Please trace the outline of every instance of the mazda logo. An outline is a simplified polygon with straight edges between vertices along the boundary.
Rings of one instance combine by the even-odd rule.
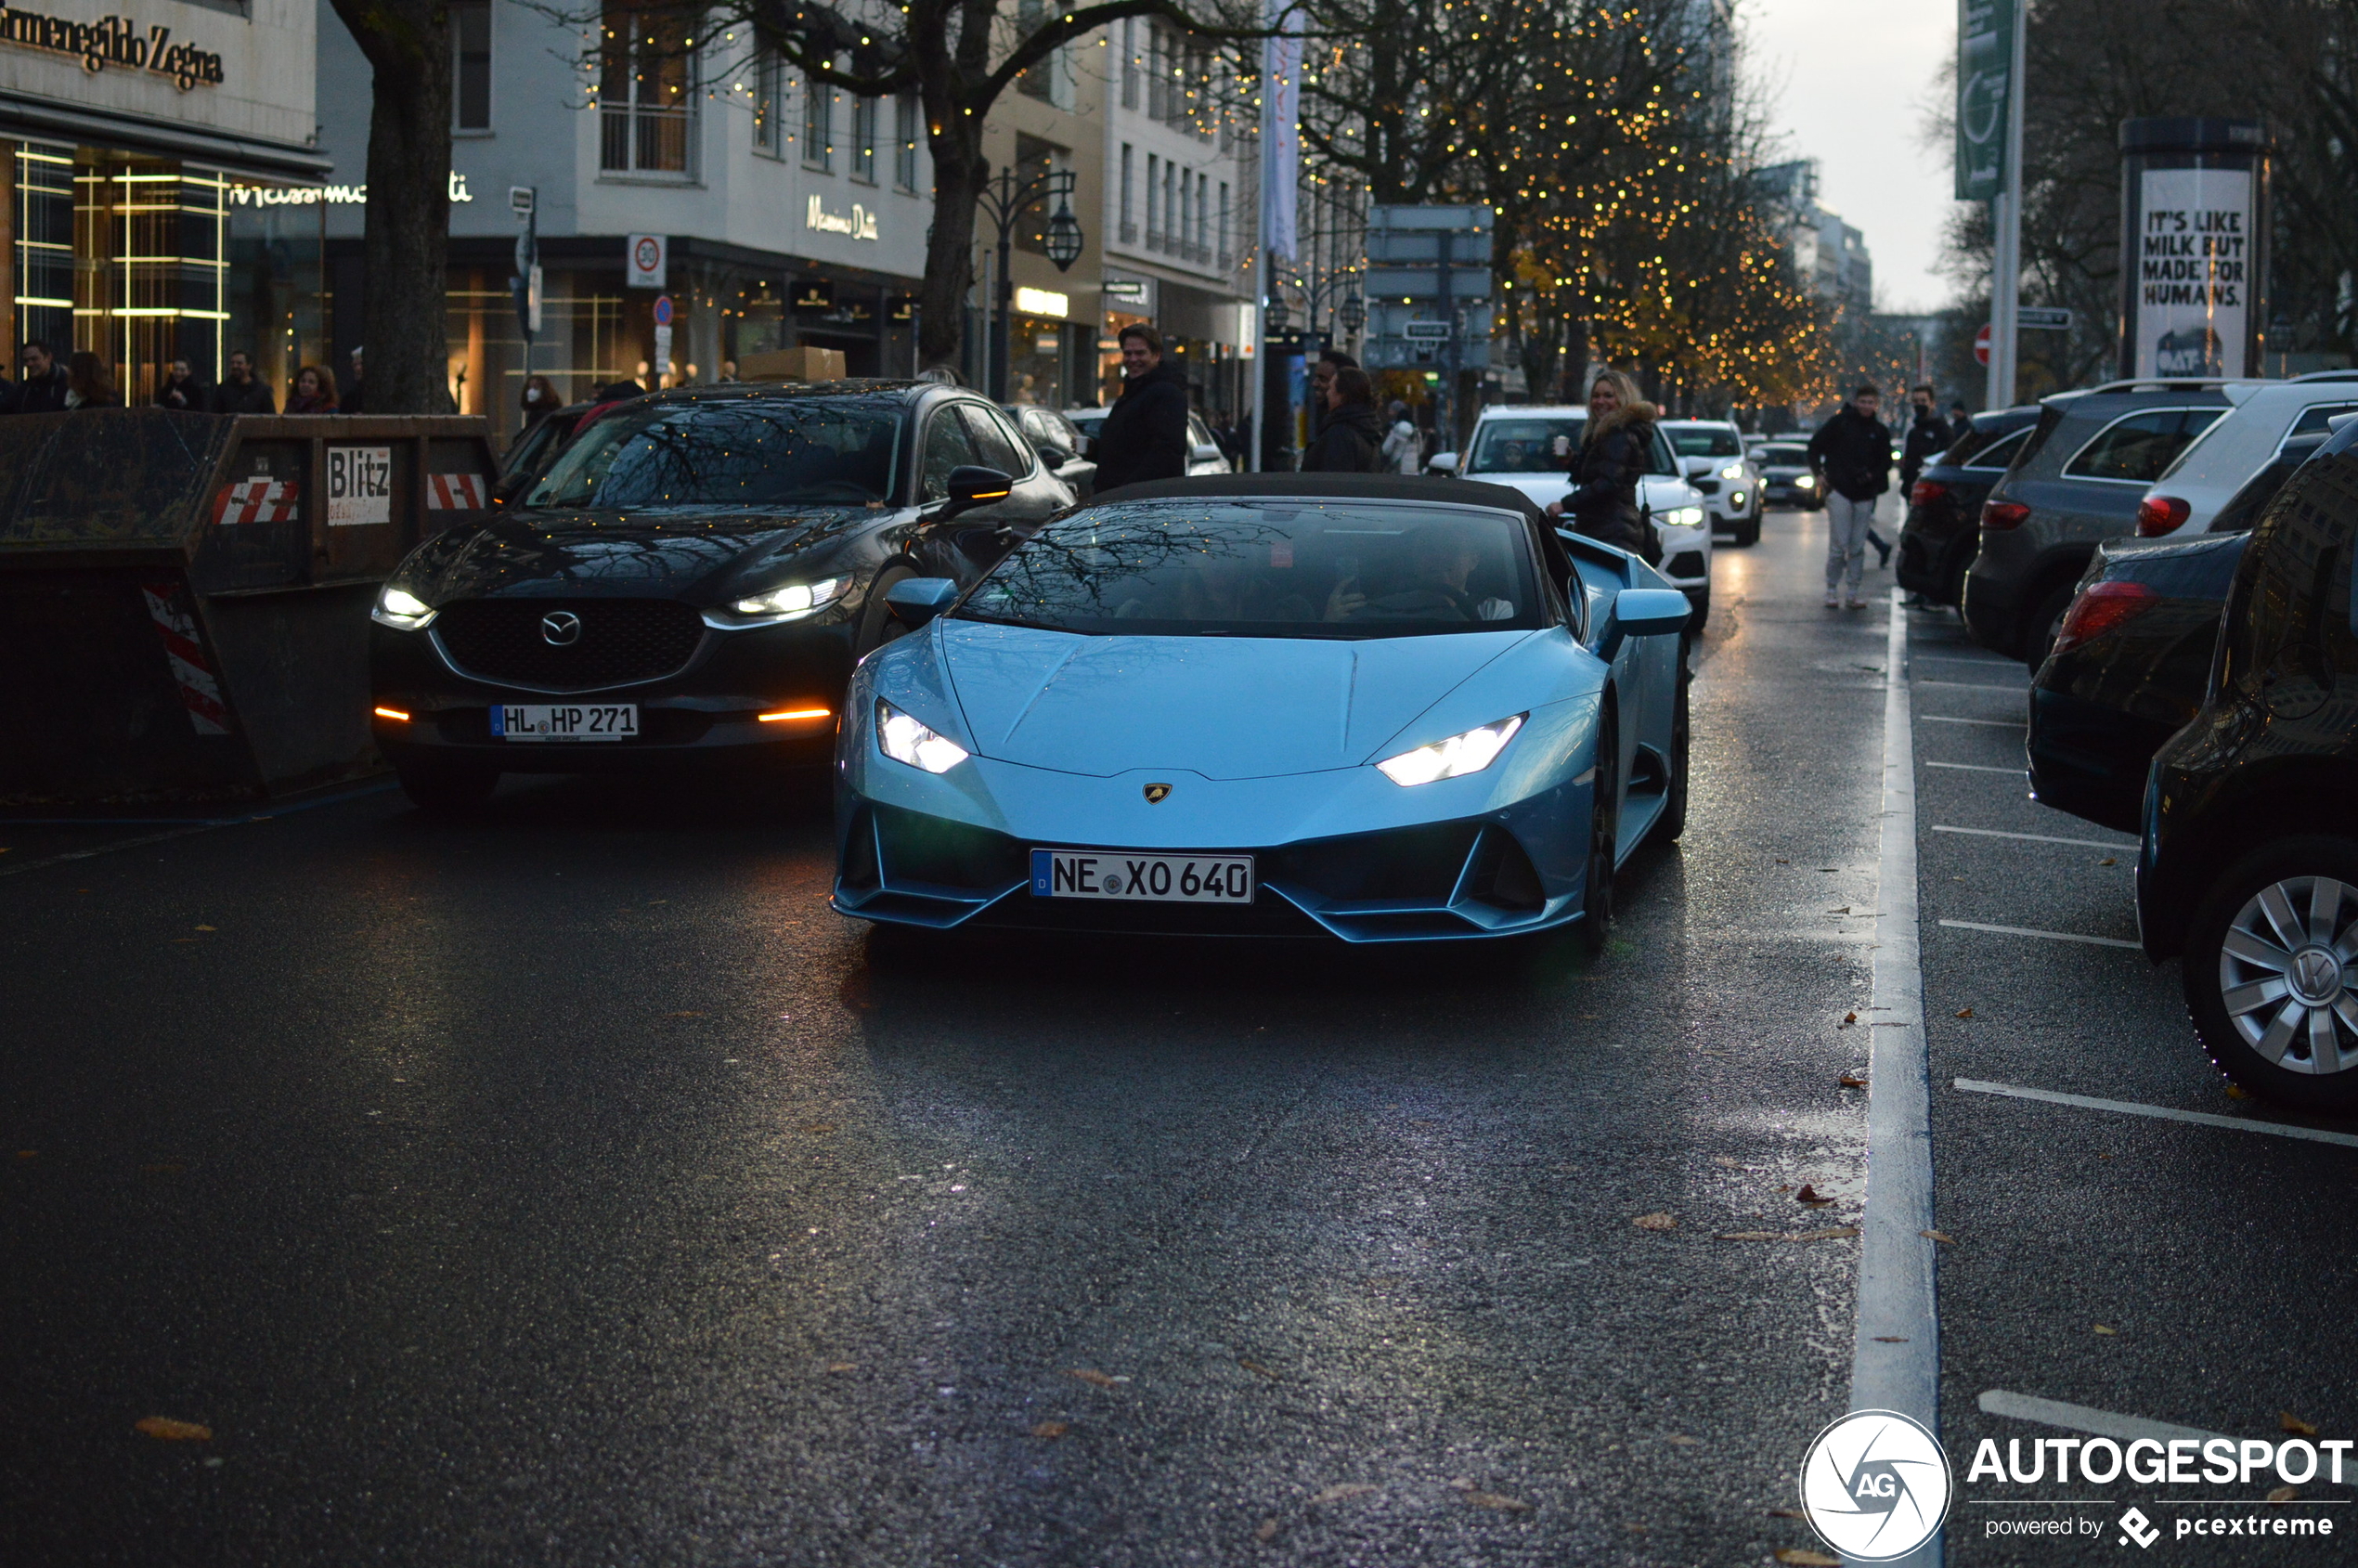
[[[540,629],[545,641],[553,646],[565,646],[577,642],[582,633],[582,622],[578,616],[571,612],[558,611],[545,615],[540,620]]]

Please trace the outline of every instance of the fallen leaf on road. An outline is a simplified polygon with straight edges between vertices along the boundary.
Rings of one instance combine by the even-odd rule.
[[[1767,1510],[1767,1516],[1774,1518],[1802,1519],[1806,1517],[1800,1510],[1779,1508]]]
[[[826,1366],[825,1371],[830,1374],[846,1372],[856,1370],[858,1367],[857,1363],[845,1361],[831,1363]]]
[[[2225,1092],[2228,1097],[2236,1100],[2245,1100],[2250,1098],[2249,1093],[2237,1083],[2228,1082],[2225,1087]]]
[[[1817,1193],[1812,1184],[1805,1183],[1793,1194],[1794,1201],[1809,1206],[1818,1207],[1833,1203],[1834,1199],[1824,1197]]]
[[[1327,1487],[1309,1499],[1313,1506],[1320,1506],[1376,1492],[1380,1488],[1369,1484],[1340,1484]]]
[[[2283,1485],[2274,1489],[2266,1495],[2265,1500],[2274,1503],[2289,1502],[2298,1499],[2300,1494],[2298,1488],[2290,1485]]]
[[[674,1011],[667,1016],[674,1017],[701,1017],[706,1016],[703,1011]]]
[[[1066,1374],[1096,1387],[1107,1389],[1116,1388],[1118,1380],[1113,1377],[1094,1369],[1075,1367],[1066,1369]]]
[[[1031,1435],[1037,1438],[1051,1440],[1061,1438],[1069,1429],[1068,1423],[1055,1420],[1044,1420],[1033,1426],[1030,1430]]]
[[[1847,914],[1851,913],[1851,906],[1842,906],[1825,913],[1833,914]]]
[[[1795,1568],[1841,1568],[1840,1561],[1834,1557],[1808,1549],[1788,1548],[1778,1549],[1774,1554],[1775,1562]]]
[[[1722,1155],[1714,1157],[1714,1163],[1720,1166],[1730,1169],[1741,1169],[1741,1162],[1732,1158]]]
[[[1860,1234],[1856,1226],[1840,1226],[1803,1232],[1794,1233],[1788,1238],[1794,1241],[1800,1242],[1855,1238]]]
[[[1659,1212],[1638,1216],[1631,1222],[1636,1227],[1655,1231],[1666,1231],[1676,1228],[1677,1221],[1671,1213]]]
[[[1665,1440],[1671,1445],[1685,1446],[1700,1445],[1701,1440],[1683,1434],[1670,1434]]]
[[[210,1441],[214,1434],[209,1427],[199,1424],[159,1416],[150,1416],[135,1422],[135,1430],[149,1437],[168,1441]]]
[[[192,928],[201,932],[215,932],[218,928],[210,925],[199,924]]]
[[[2095,1334],[2106,1336],[2118,1336],[2118,1329],[2102,1324],[2093,1325],[2092,1330]]]
[[[1956,1245],[1954,1238],[1939,1230],[1920,1230],[1919,1235],[1924,1238],[1934,1240],[1937,1243],[1951,1245]]]
[[[837,1131],[836,1124],[824,1121],[815,1121],[805,1126],[803,1130],[812,1134],[824,1134]]]
[[[1858,1017],[1856,1011],[1846,1012],[1839,1027],[1848,1027],[1856,1024]]]
[[[2313,1439],[2319,1434],[2319,1428],[2288,1410],[2281,1410],[2279,1416],[2280,1429],[2287,1433]]]
[[[1868,1079],[1845,1070],[1837,1079],[1838,1087],[1846,1089],[1863,1089],[1868,1087]]]
[[[2107,857],[2096,862],[2101,866],[2112,866],[2117,865],[2118,862],[2116,858]]]
[[[1271,1516],[1264,1519],[1254,1532],[1254,1537],[1258,1542],[1266,1543],[1277,1533],[1279,1523],[1276,1517]]]
[[[1910,1338],[1898,1336],[1874,1336],[1874,1342],[1890,1343],[1904,1343],[1911,1342]]]
[[[1237,1364],[1245,1369],[1270,1380],[1281,1380],[1279,1375],[1255,1361],[1240,1357]]]
[[[1959,1010],[1955,1013],[1955,1017],[1961,1019],[1972,1019],[1975,1015],[1974,1009],[1969,1006]]]
[[[1481,1491],[1472,1491],[1465,1494],[1466,1500],[1471,1505],[1500,1511],[1525,1512],[1532,1511],[1532,1505],[1519,1499],[1497,1494]]]
[[[16,1158],[20,1160],[28,1160],[37,1158],[38,1151],[32,1149],[20,1149],[16,1152]]]

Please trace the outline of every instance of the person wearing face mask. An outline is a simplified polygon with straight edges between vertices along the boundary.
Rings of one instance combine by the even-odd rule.
[[[1963,432],[1952,429],[1938,414],[1931,385],[1923,383],[1914,388],[1911,396],[1911,419],[1903,444],[1900,464],[1900,485],[1903,497],[1911,490],[1921,471],[1950,445]]]
[[[1654,565],[1662,559],[1659,542],[1639,507],[1638,484],[1648,469],[1657,408],[1643,398],[1632,379],[1620,371],[1605,369],[1594,378],[1588,402],[1588,414],[1578,447],[1572,455],[1572,491],[1548,507],[1549,516],[1571,516],[1575,533],[1629,551]]]
[[[547,376],[536,374],[526,379],[520,400],[525,430],[529,430],[562,406],[562,397]]]

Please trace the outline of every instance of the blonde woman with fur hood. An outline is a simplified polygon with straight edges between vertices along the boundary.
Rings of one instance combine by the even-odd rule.
[[[1652,527],[1640,512],[1637,486],[1650,467],[1653,427],[1660,411],[1643,397],[1628,376],[1608,369],[1594,377],[1588,401],[1589,417],[1571,463],[1572,488],[1563,499],[1548,507],[1550,516],[1570,516],[1574,533],[1626,550],[1656,565],[1662,555]]]

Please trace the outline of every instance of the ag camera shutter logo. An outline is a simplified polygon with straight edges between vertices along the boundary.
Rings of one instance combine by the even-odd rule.
[[[1945,1454],[1934,1433],[1911,1418],[1889,1410],[1858,1410],[1829,1424],[1813,1442],[1801,1467],[1800,1492],[1805,1516],[1824,1541],[1846,1558],[1860,1562],[1886,1562],[1904,1557],[1937,1535],[1952,1497],[1954,1481]]]

